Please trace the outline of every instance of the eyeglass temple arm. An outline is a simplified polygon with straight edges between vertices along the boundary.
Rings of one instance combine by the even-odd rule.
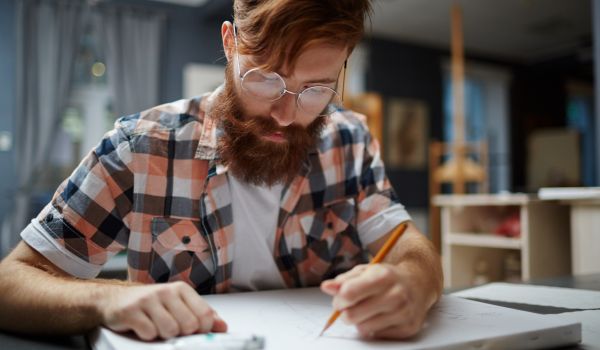
[[[347,67],[347,58],[344,62],[343,70],[344,68],[344,70],[342,82],[342,94],[341,99],[342,103],[344,101],[345,83],[345,79]]]
[[[233,31],[235,48],[237,65],[238,70],[238,74],[240,78],[242,78],[240,62],[239,57],[238,47],[237,36],[237,29],[235,22],[233,22]]]

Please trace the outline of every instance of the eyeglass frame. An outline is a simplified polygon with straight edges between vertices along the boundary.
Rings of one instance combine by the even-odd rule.
[[[283,88],[278,97],[274,99],[262,99],[272,103],[282,98],[287,93],[296,96],[296,106],[306,112],[299,102],[299,98],[305,91],[316,87],[328,89],[333,92],[332,101],[335,96],[340,97],[342,103],[343,99],[345,87],[345,76],[347,65],[347,60],[345,60],[343,68],[344,70],[344,75],[342,79],[342,92],[341,96],[335,89],[322,85],[314,85],[297,92],[291,91],[287,89],[287,84],[281,75],[273,71],[265,72],[275,74],[283,84]],[[258,67],[252,68],[248,70],[242,75],[239,54],[237,36],[237,26],[233,22],[233,31],[236,57],[238,72],[238,76],[240,80],[240,85],[245,91],[243,84],[244,78],[250,73],[256,71],[263,71]],[[314,117],[322,116],[324,114],[318,114]],[[330,103],[329,101],[325,107],[326,108]]]

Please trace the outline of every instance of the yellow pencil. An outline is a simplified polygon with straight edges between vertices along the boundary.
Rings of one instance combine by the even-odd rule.
[[[408,222],[404,222],[397,227],[393,232],[380,250],[369,264],[369,265],[378,263],[382,261],[397,241],[400,238],[407,228]],[[335,310],[330,317],[322,331],[319,335],[320,336],[331,326],[340,315],[342,311]]]

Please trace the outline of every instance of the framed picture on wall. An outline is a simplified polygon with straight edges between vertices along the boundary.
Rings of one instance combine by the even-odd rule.
[[[386,101],[385,139],[386,141],[384,148],[386,167],[420,170],[427,168],[427,152],[429,121],[428,108],[425,102],[421,100],[400,98],[391,98]]]

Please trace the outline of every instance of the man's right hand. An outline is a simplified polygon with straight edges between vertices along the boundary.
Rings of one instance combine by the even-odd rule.
[[[104,295],[99,302],[99,306],[103,325],[117,332],[134,331],[141,340],[152,340],[158,337],[166,339],[181,335],[187,335],[195,333],[220,332],[227,332],[227,325],[218,315],[194,289],[184,282],[175,282],[165,284],[126,286],[119,288],[111,288],[107,290],[108,294]]]

